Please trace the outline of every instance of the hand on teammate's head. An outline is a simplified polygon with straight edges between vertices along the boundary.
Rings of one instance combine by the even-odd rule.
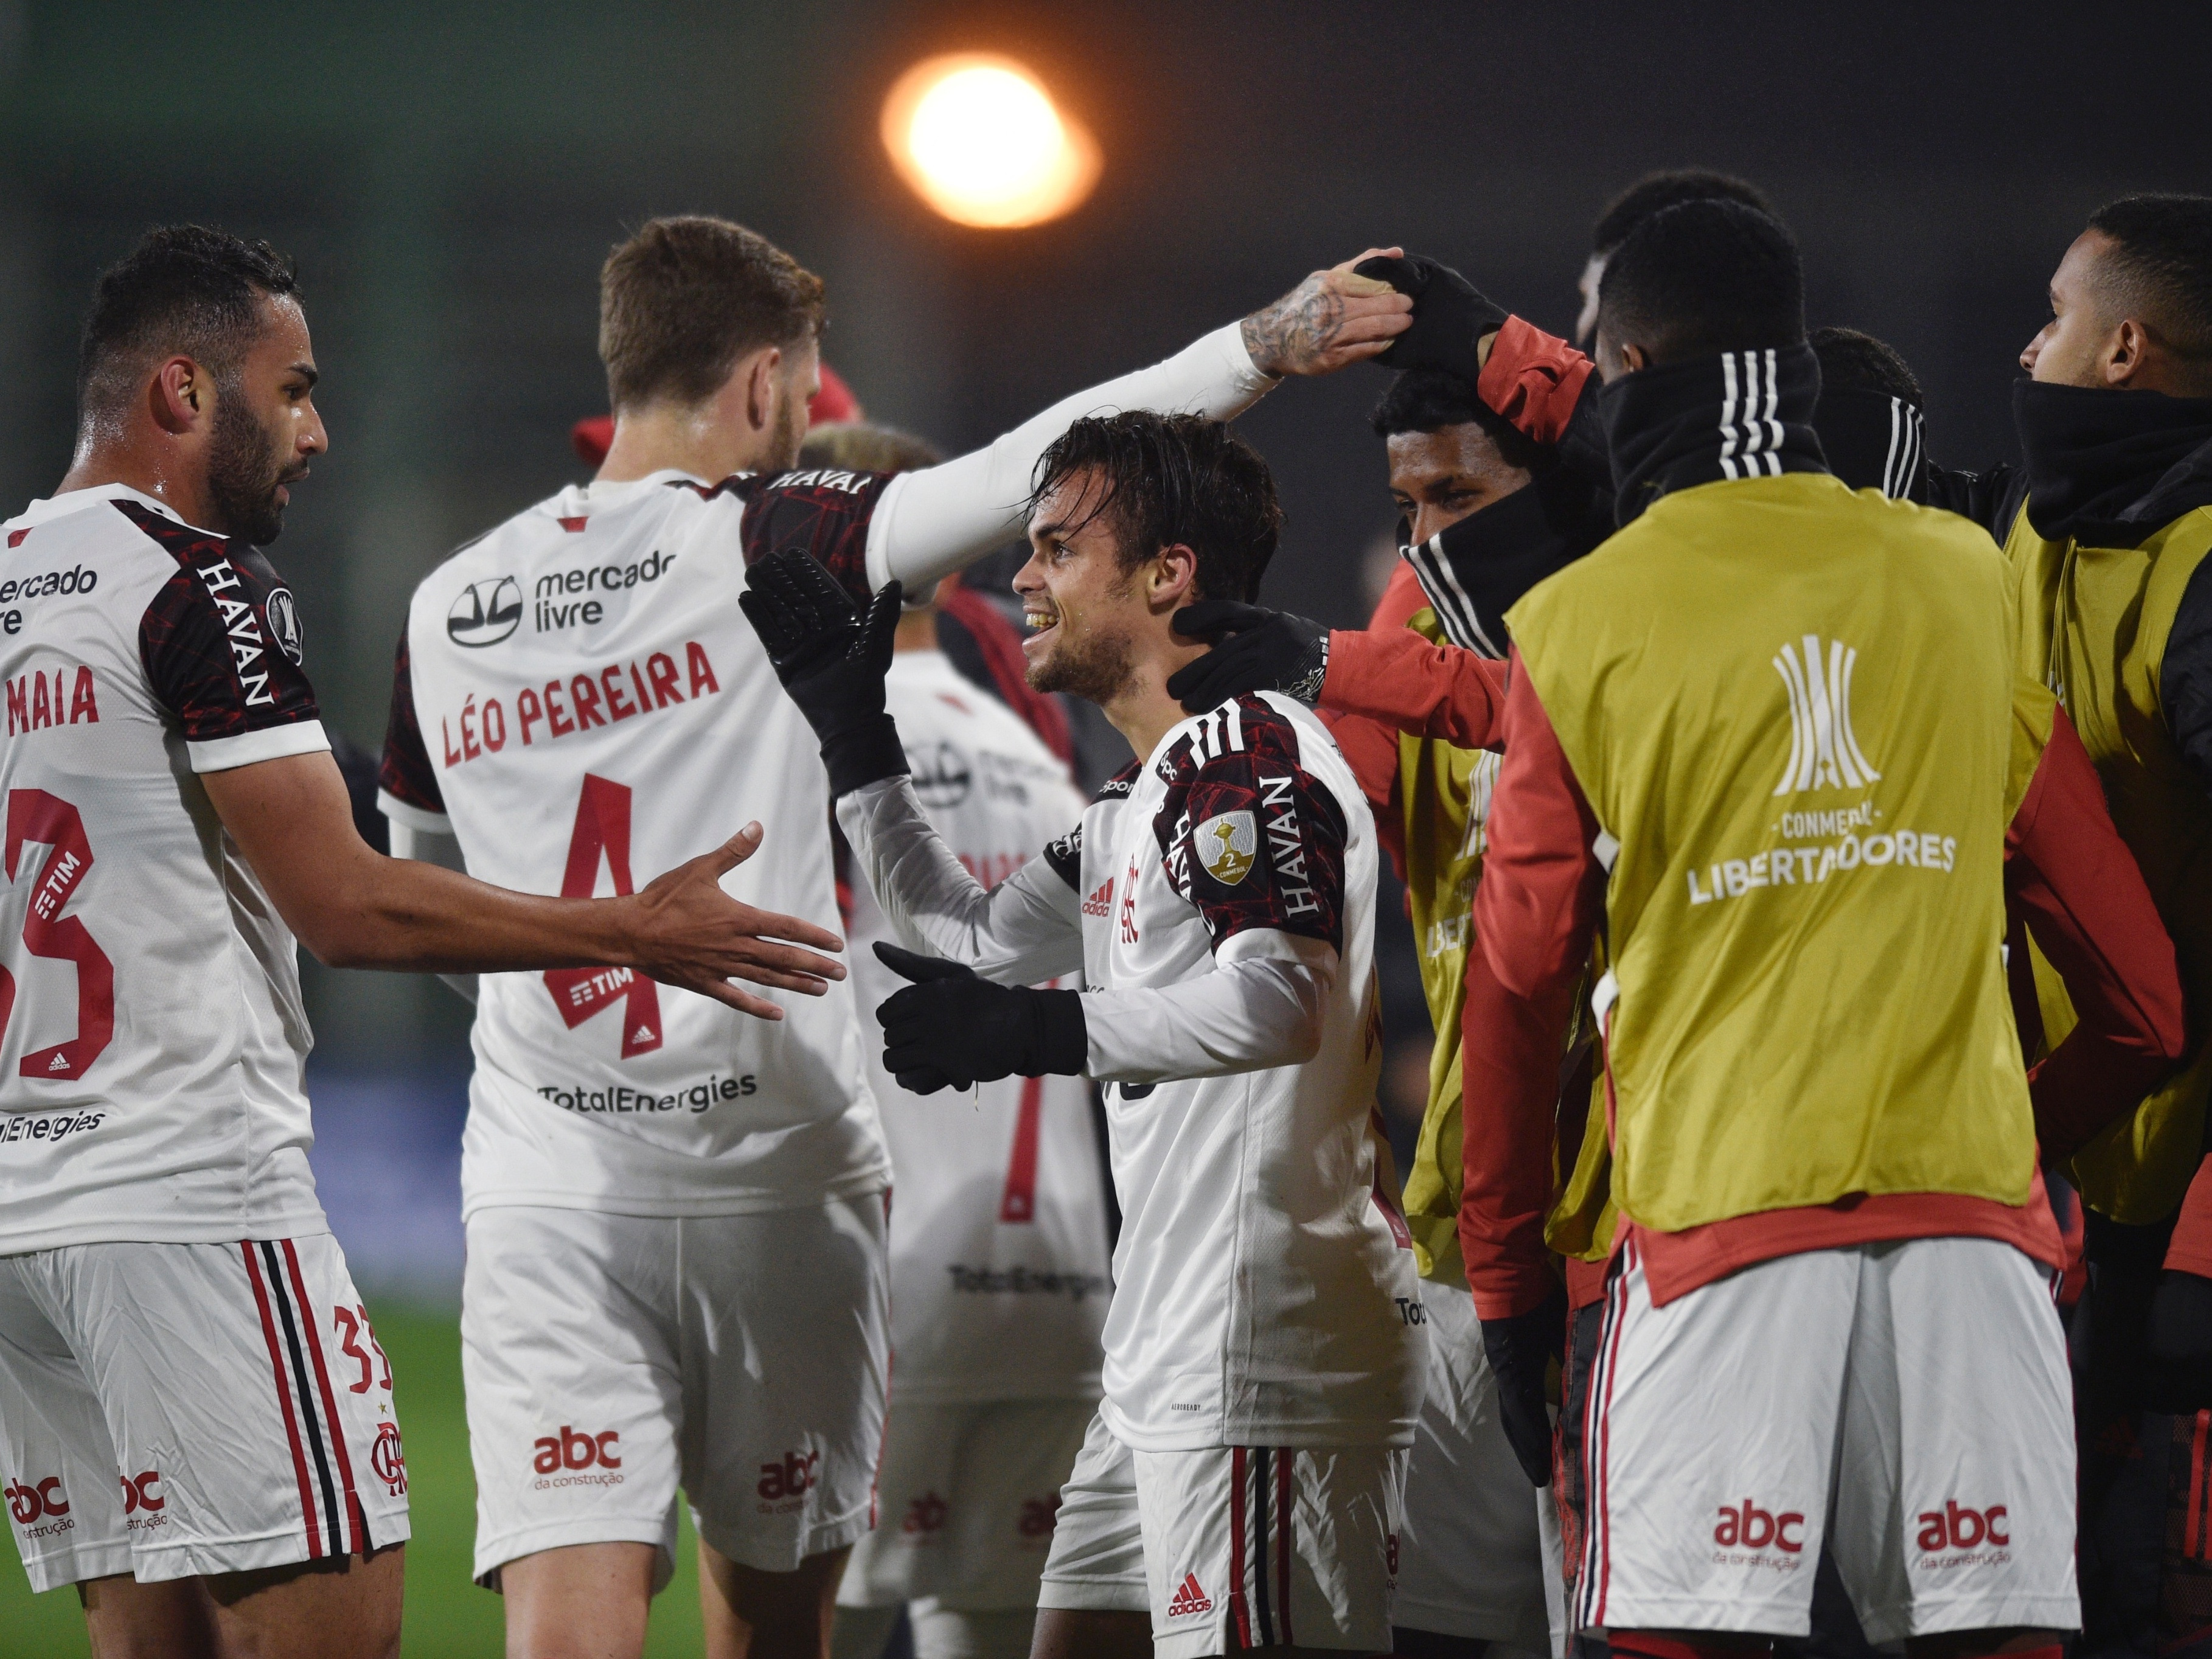
[[[1480,341],[1503,325],[1507,314],[1455,269],[1423,257],[1391,253],[1364,259],[1358,268],[1360,275],[1388,283],[1411,301],[1411,322],[1374,359],[1380,366],[1400,371],[1426,368],[1452,374],[1474,386],[1482,372]]]
[[[1408,325],[1413,302],[1386,282],[1358,274],[1354,267],[1375,257],[1399,258],[1401,249],[1370,249],[1354,258],[1312,274],[1276,302],[1249,315],[1243,322],[1243,338],[1255,366],[1272,375],[1321,375],[1378,355]]]

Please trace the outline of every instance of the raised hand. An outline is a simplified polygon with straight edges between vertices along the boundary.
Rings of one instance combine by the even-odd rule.
[[[607,902],[628,907],[633,914],[625,919],[632,944],[630,965],[655,980],[705,995],[747,1014],[771,1021],[783,1018],[781,1007],[728,983],[732,978],[816,996],[824,994],[829,981],[845,978],[845,966],[799,945],[841,951],[843,942],[834,933],[797,918],[760,910],[730,897],[720,886],[720,878],[755,854],[762,842],[763,828],[754,822],[712,853],[697,856],[661,875],[632,896]]]
[[[1385,282],[1412,301],[1412,322],[1373,357],[1379,366],[1401,371],[1423,368],[1438,369],[1457,375],[1472,386],[1479,380],[1483,367],[1481,342],[1501,328],[1508,315],[1455,270],[1420,256],[1406,256],[1394,251],[1362,259],[1356,269],[1359,276]]]
[[[1354,266],[1372,258],[1402,258],[1401,249],[1373,249],[1328,270],[1315,272],[1282,298],[1243,319],[1243,340],[1256,367],[1270,375],[1321,375],[1380,354],[1410,323],[1413,302],[1384,280],[1355,274]]]
[[[1318,704],[1327,670],[1328,629],[1306,618],[1232,601],[1198,601],[1174,613],[1173,631],[1184,638],[1218,639],[1212,651],[1182,666],[1167,679],[1164,689],[1190,714],[1206,714],[1234,696],[1257,690],[1281,692],[1310,707]]]
[[[1013,1074],[1080,1073],[1087,1060],[1087,1038],[1079,993],[1001,986],[980,977],[966,966],[879,942],[873,947],[879,960],[912,983],[894,994],[875,1010],[885,1041],[884,1064],[903,1089],[925,1095],[946,1087],[962,1089]]]
[[[908,770],[895,724],[886,712],[884,679],[893,656],[903,588],[895,580],[877,593],[864,615],[827,570],[805,552],[787,550],[754,564],[738,604],[757,632],[782,684],[817,736],[835,795]]]

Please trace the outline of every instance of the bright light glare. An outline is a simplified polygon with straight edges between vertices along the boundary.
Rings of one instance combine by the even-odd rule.
[[[902,175],[934,210],[960,224],[1002,228],[1032,225],[1060,216],[1086,198],[1099,173],[1100,154],[1088,131],[1057,110],[1045,88],[1026,68],[1011,59],[981,53],[927,59],[902,76],[886,101],[883,118],[884,142]]]

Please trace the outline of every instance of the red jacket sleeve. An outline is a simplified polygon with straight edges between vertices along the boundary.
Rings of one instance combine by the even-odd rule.
[[[1379,838],[1402,881],[1405,869],[1403,826],[1395,808],[1400,757],[1397,727],[1364,714],[1333,709],[1325,700],[1316,712],[1330,730],[1374,812]],[[1411,567],[1401,559],[1396,565],[1368,625],[1370,633],[1403,632],[1409,619],[1429,604]],[[1361,635],[1346,631],[1341,638],[1358,638]]]
[[[1321,707],[1340,714],[1362,717],[1414,736],[1440,739],[1467,749],[1498,749],[1498,724],[1504,698],[1506,664],[1454,646],[1432,644],[1419,634],[1401,628],[1386,631],[1332,631]]]
[[[1563,440],[1594,366],[1588,358],[1568,342],[1547,334],[1517,316],[1509,317],[1497,335],[1477,384],[1477,394],[1483,403],[1539,445],[1556,445]]]
[[[1474,928],[1480,948],[1470,954],[1462,1030],[1463,1169],[1459,1228],[1463,1259],[1480,1318],[1504,1318],[1534,1310],[1555,1286],[1543,1240],[1543,1221],[1553,1195],[1552,1148],[1562,1057],[1574,996],[1602,909],[1603,872],[1592,850],[1598,826],[1525,672],[1511,672],[1500,727],[1505,750],[1489,822],[1489,846],[1474,901]]]
[[[2008,884],[2040,951],[2061,975],[2080,1022],[2061,1044],[2029,1074],[2036,1131],[2046,1162],[2063,1160],[2137,1103],[2170,1075],[2183,1054],[2183,1001],[2173,949],[2132,856],[2112,824],[2098,777],[2066,715],[2059,709],[2036,772],[2007,835]]]
[[[2165,1269],[2190,1273],[2212,1279],[2212,1158],[2207,1158],[2201,1164],[2185,1197],[2164,1264]]]

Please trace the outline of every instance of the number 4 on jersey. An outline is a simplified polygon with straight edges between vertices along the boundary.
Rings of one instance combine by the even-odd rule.
[[[588,773],[584,779],[561,892],[563,897],[592,897],[604,856],[617,896],[634,892],[629,858],[632,820],[632,790],[628,787]],[[543,977],[560,1015],[571,1030],[616,1002],[623,1006],[621,1057],[626,1060],[658,1048],[663,1044],[662,1023],[655,982],[626,968],[583,968],[548,970]]]

